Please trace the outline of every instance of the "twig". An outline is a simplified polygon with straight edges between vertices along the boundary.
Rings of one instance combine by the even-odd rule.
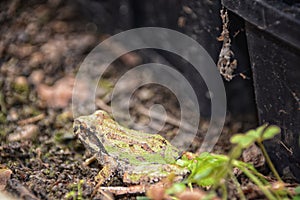
[[[292,149],[287,147],[282,141],[279,141],[280,144],[292,155],[293,155],[293,153]]]
[[[192,132],[193,134],[194,130],[194,127],[193,127],[189,124],[182,122],[173,116],[167,115],[165,121],[170,124],[183,129],[186,131]],[[97,99],[96,101],[96,105],[101,109],[106,111],[110,113],[112,112],[112,108],[108,105],[102,100],[101,99]],[[136,110],[142,114],[145,115],[149,117],[149,109],[140,104],[139,103],[136,107]],[[160,121],[164,121],[163,117],[161,114],[154,111],[153,110],[151,117]]]
[[[113,112],[112,111],[112,110],[111,106],[107,105],[102,99],[96,99],[96,105],[101,109],[108,112],[109,113]]]
[[[111,187],[99,187],[101,193],[101,189],[103,191],[108,191],[114,194],[118,195],[127,194],[144,193],[146,190],[146,186],[144,185],[133,185],[135,186],[123,187],[119,186]]]
[[[115,198],[112,197],[104,191],[102,190],[100,190],[100,193],[108,200],[112,200]]]
[[[164,121],[164,120],[168,123],[180,128],[184,129],[185,130],[193,133],[194,131],[194,127],[193,127],[189,124],[183,122],[174,117],[167,114],[166,119],[164,119],[162,115],[160,113],[153,111],[151,117],[160,121]],[[149,116],[149,109],[140,104],[139,103],[136,107],[137,111],[147,116]]]
[[[24,125],[36,122],[37,121],[44,119],[45,115],[43,112],[42,114],[40,114],[36,116],[21,120],[17,122],[19,126],[20,125]]]

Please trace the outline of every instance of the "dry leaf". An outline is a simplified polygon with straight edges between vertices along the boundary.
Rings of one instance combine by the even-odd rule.
[[[8,141],[12,142],[12,141],[29,140],[34,139],[37,135],[39,130],[37,125],[29,124],[22,127],[18,127],[16,131],[8,136]]]
[[[265,157],[264,157],[260,148],[254,144],[248,148],[243,151],[242,156],[244,162],[250,163],[254,165],[255,167],[259,167],[264,165],[265,163]]]
[[[39,96],[42,100],[46,102],[47,106],[54,108],[63,108],[67,107],[72,97],[72,93],[74,84],[74,77],[68,76],[65,77],[57,81],[56,82],[53,86],[49,86],[44,84],[39,84],[37,87],[37,91]]]

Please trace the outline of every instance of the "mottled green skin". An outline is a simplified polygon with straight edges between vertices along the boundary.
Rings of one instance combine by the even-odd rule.
[[[180,153],[178,149],[170,144],[168,141],[158,134],[150,134],[125,128],[121,126],[110,117],[105,111],[100,110],[89,116],[82,116],[74,120],[74,132],[87,149],[93,154],[95,154],[98,161],[103,167],[96,178],[101,184],[110,178],[113,174],[122,178],[125,183],[141,183],[157,181],[171,173],[180,176],[187,174],[187,170],[181,168],[174,164],[176,160],[180,157]]]

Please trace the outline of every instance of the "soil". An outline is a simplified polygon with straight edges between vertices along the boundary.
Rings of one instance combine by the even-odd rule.
[[[82,199],[92,199],[92,195],[95,184],[94,177],[102,167],[95,162],[88,166],[83,165],[84,161],[91,156],[85,150],[81,143],[73,135],[72,125],[73,119],[71,104],[72,90],[76,73],[81,63],[90,50],[108,36],[103,33],[99,33],[95,24],[82,18],[78,13],[77,7],[59,0],[43,1],[27,1],[14,0],[0,2],[0,21],[1,25],[0,44],[0,153],[0,169],[6,170],[5,192],[18,199],[73,199],[73,194],[77,194],[80,189]],[[149,116],[142,110],[156,103],[162,103],[169,114],[175,118],[179,118],[180,112],[177,100],[171,92],[159,86],[147,86],[140,87],[134,94],[132,100],[131,114],[135,116],[137,124],[146,124]],[[113,85],[120,75],[140,62],[141,57],[136,53],[131,53],[115,61],[107,72],[97,91],[97,109],[110,110],[110,97]],[[256,127],[256,120],[254,116],[244,116],[240,118],[228,116],[220,139],[213,151],[219,153],[226,153],[230,148],[229,138],[232,134]],[[201,134],[205,132],[208,122],[205,118],[201,123],[198,135],[190,149],[195,152],[201,142]],[[166,124],[160,133],[167,138],[172,136],[165,133],[174,133],[178,127],[171,124]],[[127,194],[114,197],[118,199],[134,199],[145,194]],[[98,192],[93,197],[95,199],[107,199],[111,195]],[[249,192],[248,196],[252,198],[260,197],[256,192]],[[233,188],[229,199],[237,198]]]

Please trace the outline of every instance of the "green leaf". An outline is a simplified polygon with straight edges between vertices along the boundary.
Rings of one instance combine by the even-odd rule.
[[[171,186],[173,187],[168,188],[166,191],[167,194],[174,194],[183,192],[186,188],[185,184],[183,183],[175,183]]]
[[[300,186],[299,186],[294,189],[296,190],[294,190],[297,195],[300,195]]]
[[[247,134],[249,135],[245,134],[237,134],[233,136],[232,136],[230,140],[231,142],[231,143],[240,145],[242,148],[246,148],[250,146],[255,142],[256,138],[254,136]]]
[[[242,152],[242,150],[241,146],[237,145],[231,150],[230,156],[231,154],[231,158],[236,159],[237,159],[241,156]]]
[[[190,163],[190,161],[188,160],[178,159],[176,162],[176,164],[182,167],[185,167],[189,165]]]
[[[220,175],[218,172],[222,171],[228,160],[227,156],[216,155],[207,153],[204,153],[194,159],[197,161],[191,170],[191,174],[188,178],[188,182],[191,183],[196,183],[201,186],[208,186],[216,184],[218,184],[220,179],[219,175]]]
[[[264,124],[262,125],[257,128],[256,129],[257,134],[259,134],[260,138],[262,136],[263,132],[268,125],[269,124]]]
[[[215,184],[216,184],[216,182],[214,178],[210,177],[203,179],[197,181],[197,183],[198,185],[203,187],[207,186],[211,186]]]
[[[296,196],[294,196],[292,200],[300,200],[300,196],[298,195]]]
[[[278,126],[272,125],[268,127],[267,127],[264,132],[262,136],[262,139],[265,140],[273,138],[273,137],[281,132],[281,130]]]
[[[259,129],[259,131],[255,130],[250,130],[245,133],[247,136],[255,138],[255,140],[259,139],[261,137],[261,133]]]

